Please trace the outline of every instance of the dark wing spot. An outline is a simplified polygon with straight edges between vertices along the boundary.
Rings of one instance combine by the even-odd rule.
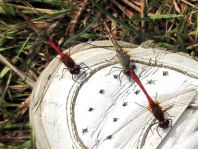
[[[137,95],[140,93],[140,90],[137,89],[134,93]]]
[[[168,71],[163,71],[163,76],[168,76],[169,75]]]
[[[113,75],[114,79],[118,79],[119,76],[117,75]]]
[[[147,80],[147,84],[151,84],[149,85],[154,84],[155,84],[155,81],[157,80],[154,80],[150,79],[152,80]]]
[[[128,102],[125,102],[121,105],[124,107],[128,105]]]
[[[102,89],[98,92],[101,94],[104,94],[105,90],[104,92],[104,89]]]
[[[88,132],[88,128],[84,128],[86,129],[82,129],[82,133],[84,134]]]
[[[87,110],[90,112],[94,110],[95,109],[91,107]]]
[[[112,140],[112,135],[110,135],[105,138],[110,140],[111,138]]]
[[[118,120],[118,118],[113,118],[113,122],[117,122]]]

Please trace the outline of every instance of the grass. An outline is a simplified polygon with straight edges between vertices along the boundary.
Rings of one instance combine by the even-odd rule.
[[[80,42],[99,39],[108,37],[101,21],[105,21],[111,28],[116,39],[120,39],[138,44],[150,39],[160,44],[170,50],[177,52],[184,52],[196,59],[198,54],[198,2],[182,0],[177,4],[175,0],[171,1],[164,0],[160,1],[149,0],[147,4],[143,1],[131,4],[129,0],[123,0],[118,2],[114,0],[110,1],[105,0],[97,2],[94,0],[72,1],[50,0],[31,0],[27,2],[18,0],[14,1],[0,1],[0,91],[0,148],[35,148],[35,144],[30,130],[28,114],[28,100],[31,93],[33,84],[34,84],[42,71],[46,66],[57,54],[43,43],[40,39],[47,40],[52,33],[55,39],[63,50]],[[36,24],[37,30],[31,28],[33,27],[20,15],[20,11]],[[34,31],[39,31],[39,34]]]

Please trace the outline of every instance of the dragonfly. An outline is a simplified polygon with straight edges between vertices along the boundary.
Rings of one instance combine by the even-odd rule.
[[[85,68],[89,68],[86,64],[82,63],[78,65],[71,57],[68,53],[63,53],[61,49],[57,46],[55,42],[53,42],[50,38],[53,36],[50,36],[50,37],[47,42],[44,39],[44,35],[42,35],[39,31],[38,27],[31,21],[31,19],[26,16],[23,12],[18,9],[17,9],[19,13],[26,21],[29,25],[35,32],[38,36],[42,42],[48,45],[59,54],[61,58],[60,59],[63,63],[69,70],[70,74],[72,74],[72,78],[74,81],[73,75],[79,75],[82,69],[85,70]],[[82,72],[86,73],[85,71]],[[84,65],[84,67],[81,66]],[[75,81],[77,82],[76,79]]]
[[[130,76],[130,71],[129,71],[130,69],[134,70],[136,68],[135,64],[131,62],[130,57],[131,56],[127,54],[127,51],[124,51],[118,43],[112,34],[105,21],[104,20],[104,25],[108,33],[109,37],[109,38],[111,41],[114,47],[115,52],[116,50],[117,56],[118,58],[123,70],[122,70],[125,75]],[[120,74],[119,75],[120,77]]]
[[[49,38],[48,40],[48,45],[51,47],[60,55],[60,59],[63,63],[69,70],[70,74],[72,74],[72,78],[74,81],[73,75],[79,75],[81,71],[81,69],[85,70],[85,68],[91,69],[85,64],[83,63],[78,64],[80,65],[76,64],[76,63],[71,57],[69,54],[65,53],[63,53],[61,49],[52,41]],[[82,71],[85,73],[86,73],[86,71]],[[84,67],[81,66],[84,65]],[[75,81],[77,82],[76,79]]]
[[[153,116],[157,119],[159,123],[159,127],[164,129],[168,128],[170,123],[173,120],[165,118],[164,113],[164,112],[158,102],[154,101],[149,95],[145,89],[141,82],[134,72],[131,69],[130,71],[131,76],[135,81],[136,79],[136,82],[139,86],[145,95],[149,103],[149,105],[150,109],[153,114]]]
[[[135,82],[136,80],[136,82],[142,90],[146,97],[147,97],[150,107],[151,110],[154,116],[159,122],[159,127],[164,128],[164,129],[168,128],[170,122],[168,122],[172,120],[170,119],[165,119],[164,114],[162,109],[159,105],[159,104],[153,101],[147,92],[139,79],[133,70],[135,68],[132,64],[132,68],[131,65],[130,56],[125,52],[122,49],[114,38],[112,34],[110,32],[109,28],[108,28],[106,23],[104,23],[105,27],[107,30],[109,34],[109,36],[113,44],[114,44],[115,50],[118,54],[118,57],[122,66],[124,70],[123,70],[125,74],[129,76],[130,75]]]
[[[152,99],[147,92],[141,82],[137,76],[134,71],[135,67],[134,66],[136,65],[131,64],[130,57],[119,45],[111,33],[105,22],[104,21],[104,25],[109,34],[109,36],[115,48],[115,50],[118,54],[118,57],[122,66],[124,70],[123,70],[126,75],[131,76],[131,77],[138,85],[141,89],[145,95],[149,103],[150,109],[152,112],[154,116],[159,122],[159,127],[164,129],[168,128],[170,123],[171,119],[167,119],[164,117],[164,113],[162,109],[157,102],[153,101]]]
[[[112,148],[130,148],[128,149],[135,148],[141,148],[143,147],[145,143],[146,137],[151,128],[154,124],[158,124],[160,122],[156,122],[157,119],[156,119],[151,111],[147,107],[146,109],[147,102],[145,102],[141,104],[138,104],[139,108],[135,109],[117,129],[115,129],[108,134],[101,134],[99,132],[96,143],[93,148],[100,148],[102,145],[103,149],[107,143],[108,146],[109,144],[113,145]],[[179,114],[176,117],[174,123],[178,119],[183,112],[189,105],[193,104],[194,100],[197,95],[198,91],[197,88],[187,88],[189,89],[180,90],[173,93],[162,95],[160,96],[156,102],[157,103],[162,107],[163,107],[163,112],[165,112],[165,117],[169,117],[170,115],[166,112],[172,111],[172,112],[176,109]],[[162,137],[158,135],[158,140],[156,140],[156,144],[161,142]],[[163,139],[164,138],[166,134],[162,131],[159,132],[164,134],[163,135]],[[182,97],[183,101],[180,101]]]
[[[77,126],[81,133],[82,128],[88,128],[88,133],[84,136],[82,136],[83,142],[90,148],[110,148],[112,147],[102,146],[105,144],[114,144],[113,142],[118,140],[117,137],[121,133],[124,137],[126,133],[122,133],[123,130],[127,131],[132,131],[132,137],[136,137],[133,135],[140,133],[137,139],[138,141],[143,132],[146,125],[152,121],[157,123],[152,128],[159,125],[159,121],[154,117],[152,112],[147,108],[148,104],[148,100],[147,102],[142,91],[136,96],[135,91],[139,88],[135,82],[129,82],[126,77],[122,79],[122,83],[121,87],[117,81],[118,87],[114,90],[110,91],[105,89],[105,96],[110,95],[109,99],[105,98],[104,103],[99,104],[94,106],[96,110],[94,112],[97,116],[92,117],[89,123],[85,123],[81,128],[80,124]],[[146,67],[146,70],[142,68],[146,65],[136,64],[138,71],[138,76],[141,72],[141,80],[146,86],[144,87],[150,87],[149,91],[152,95],[151,97],[155,99],[154,96],[156,92],[163,96],[158,98],[155,102],[159,104],[163,111],[165,120],[172,119],[174,120],[168,120],[169,124],[167,129],[163,130],[167,132],[171,127],[171,123],[175,121],[171,116],[178,116],[175,114],[171,114],[172,109],[173,110],[180,106],[187,105],[187,102],[181,100],[178,105],[174,103],[177,98],[188,92],[188,90],[184,90],[182,95],[183,88],[188,87],[192,80],[188,80],[189,78],[184,77],[179,74],[174,71],[162,68],[154,67]],[[173,81],[178,74],[178,78],[179,82],[169,89],[165,89],[166,88],[162,86],[169,86],[169,83]],[[163,71],[166,70],[169,72],[170,82],[167,81],[167,78],[163,76]],[[150,85],[147,84],[147,80],[153,79],[153,78],[157,79],[156,84]],[[98,101],[94,102],[94,94],[93,97],[87,100],[88,103],[93,106]],[[164,128],[159,127],[159,134],[163,137],[161,132]],[[105,68],[107,73],[113,66],[110,66]],[[121,129],[114,136],[113,132],[118,129]],[[103,77],[105,82],[105,78],[109,81],[113,74],[107,78]],[[86,136],[89,138],[89,142],[93,142],[95,143],[87,143],[86,140],[87,140]],[[134,104],[134,100],[140,104],[141,106]],[[129,121],[129,127],[123,125]],[[133,128],[136,128],[137,133],[133,133]],[[112,77],[112,84],[116,82]],[[114,118],[119,119],[115,123]],[[158,88],[165,88],[164,91],[160,89]],[[95,92],[98,92],[103,86]],[[137,109],[135,106],[135,109],[133,105],[137,105]],[[82,104],[86,101],[82,100]],[[89,113],[88,116],[94,114]],[[181,92],[177,92],[177,90],[181,91]],[[144,101],[142,105],[141,101]],[[126,106],[123,106],[124,102]],[[185,86],[183,85],[185,82]],[[85,89],[89,92],[89,90]],[[170,114],[170,118],[168,114]],[[83,111],[79,112],[82,113]],[[133,139],[129,140],[132,141]],[[161,140],[161,138],[158,139]]]
[[[198,79],[198,78],[195,74],[191,74],[187,72],[180,69],[178,69],[175,67],[174,67],[163,65],[163,63],[157,61],[157,60],[162,58],[162,57],[172,53],[171,52],[163,51],[156,51],[154,50],[151,52],[147,49],[140,47],[140,49],[134,52],[133,50],[133,58],[129,53],[131,52],[122,48],[118,43],[112,34],[105,21],[103,21],[103,23],[108,33],[109,37],[109,38],[111,41],[117,54],[117,56],[119,60],[122,67],[122,72],[126,75],[130,77],[130,69],[132,69],[134,71],[136,69],[136,65],[133,63],[135,62],[143,64],[146,64],[150,66],[155,66],[167,68],[175,70],[179,72],[181,72],[193,78]],[[151,47],[150,44],[152,44],[152,41],[145,42],[145,44],[149,48]],[[150,59],[145,61],[144,59],[148,59],[146,58]],[[167,75],[165,71],[164,77],[166,75]],[[113,68],[117,68],[119,67],[115,67]],[[110,71],[109,74],[111,71],[110,69]],[[142,46],[144,46],[143,44]],[[160,54],[157,54],[158,53]],[[119,75],[120,77],[120,74]]]

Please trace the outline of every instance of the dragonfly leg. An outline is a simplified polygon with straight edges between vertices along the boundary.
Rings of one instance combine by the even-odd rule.
[[[116,68],[117,69],[123,70],[122,69],[122,68],[114,66],[115,67],[112,67],[108,73],[109,74],[104,75],[106,76],[110,75],[112,72],[112,70]]]
[[[170,120],[170,125],[172,128],[172,119],[168,119],[169,122]]]
[[[160,122],[155,122],[151,124],[150,127],[152,129],[150,129],[153,135],[153,131],[152,128],[154,125],[159,123]],[[157,128],[158,130],[158,127]]]
[[[121,80],[121,75],[122,71],[120,71],[118,75],[118,78],[120,82],[120,87],[122,83]]]
[[[156,131],[159,136],[161,139],[162,141],[162,138],[160,134],[159,133],[159,126],[158,124]],[[156,123],[152,123],[150,127],[152,129],[150,129],[153,135],[152,127],[155,126],[153,125],[160,123],[158,122],[154,122]]]
[[[118,55],[116,55],[114,56],[109,60],[105,60],[109,63]]]
[[[76,79],[75,80],[74,75],[72,75],[72,80],[78,83],[79,83],[81,82],[77,81],[80,76]]]
[[[83,75],[85,75],[86,78],[87,75],[86,68],[90,70],[93,70],[91,68],[84,63],[80,63],[79,67],[80,65],[81,67],[81,69],[84,70],[82,74],[80,74],[79,78]]]
[[[83,72],[79,74],[77,78],[74,78],[74,75],[72,75],[72,80],[73,80],[78,83],[79,83],[81,82],[76,80],[79,80],[82,76],[82,79],[81,80],[87,76],[87,73],[85,68],[87,68],[91,70],[88,66],[80,69],[83,69],[85,71],[81,71]]]
[[[155,124],[151,124],[150,129],[152,134],[154,134],[153,131],[152,126]]]
[[[64,71],[68,68],[63,68],[61,77],[59,79],[60,81],[63,77],[64,75]]]
[[[162,138],[159,132],[159,124],[157,127],[156,133],[157,131],[157,133],[161,139],[162,141]]]
[[[84,70],[86,69],[84,68],[89,68],[87,69],[92,70],[91,68],[84,63],[80,63],[79,67],[80,66],[84,66],[80,68]]]
[[[136,102],[133,102],[136,104],[141,107],[146,109],[152,112],[151,109],[148,108]]]
[[[170,117],[176,117],[171,115],[167,112],[167,111],[164,112]],[[169,119],[168,118],[168,120],[169,120]]]

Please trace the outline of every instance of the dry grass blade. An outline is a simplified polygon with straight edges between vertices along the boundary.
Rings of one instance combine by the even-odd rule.
[[[56,10],[48,9],[44,9],[32,7],[28,7],[15,4],[9,3],[6,2],[6,5],[16,8],[27,10],[29,10],[36,13],[39,12],[39,13],[52,14],[56,12]]]
[[[17,117],[20,117],[26,113],[24,112],[27,112],[29,107],[30,101],[31,103],[32,96],[31,95],[23,102],[22,102],[19,108],[19,110],[17,114]]]
[[[139,12],[141,12],[141,9],[131,1],[126,0],[122,0],[124,3],[128,5],[135,10]]]
[[[41,33],[40,32],[36,26],[31,20],[31,19],[27,17],[24,13],[17,8],[16,8],[20,16],[21,15],[23,17],[28,24],[36,33],[39,37],[41,37]]]
[[[66,32],[65,35],[69,35],[70,36],[74,35],[74,32],[77,25],[78,20],[79,22],[80,17],[85,10],[88,3],[88,0],[84,0],[81,4],[81,5],[78,10],[73,16],[70,22]]]
[[[142,9],[135,4],[131,1],[126,0],[122,0],[122,2],[123,2],[129,6],[134,10],[140,13],[141,13]],[[148,13],[147,16],[151,16],[154,14],[152,13]],[[141,0],[140,7],[142,2]],[[145,1],[146,0],[144,0],[144,1]]]
[[[10,120],[9,119],[5,119],[5,120],[0,122],[0,129],[4,127]]]
[[[141,18],[144,18],[145,16],[145,0],[141,0],[140,5],[141,3]],[[141,23],[141,27],[144,28],[145,24],[143,20]]]
[[[110,39],[112,43],[115,48],[115,49],[118,54],[122,55],[122,53],[124,53],[123,49],[121,47],[118,43],[115,38],[112,34],[105,21],[103,23],[108,33],[109,37],[109,39]]]
[[[181,0],[182,2],[187,4],[192,7],[198,9],[198,6],[197,5],[193,5],[193,4],[185,0]]]
[[[176,1],[177,0],[173,0],[173,4],[175,8],[175,9],[179,14],[181,11]]]
[[[24,142],[24,140],[30,139],[30,136],[28,135],[24,136],[26,135],[22,136],[0,136],[0,140],[3,142],[19,142],[17,143],[21,142],[20,143]]]
[[[131,19],[134,15],[135,14],[128,9],[120,4],[115,0],[112,0],[112,3],[116,5],[127,17]]]
[[[17,68],[13,65],[1,54],[0,55],[0,61],[7,66],[12,70],[23,80],[29,85],[33,88],[35,83],[32,79],[25,75],[25,73],[24,73]]]

